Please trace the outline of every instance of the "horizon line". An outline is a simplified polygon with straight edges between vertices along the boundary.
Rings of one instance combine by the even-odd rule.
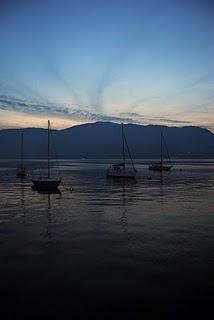
[[[182,128],[193,127],[203,129],[208,131],[214,134],[214,130],[213,128],[213,132],[211,128],[210,128],[203,126],[190,124],[188,125],[178,126],[180,125],[172,125],[152,124],[144,124],[129,122],[123,122],[107,121],[97,120],[99,121],[80,123],[81,124],[76,124],[63,128],[58,128],[60,129],[54,128],[52,128],[52,130],[57,131],[61,131],[77,127],[87,125],[92,125],[100,123],[108,123],[112,124],[119,125],[122,123],[125,125],[131,125],[145,127],[152,126],[156,127],[175,128]],[[44,126],[38,127],[32,126],[22,127],[14,126],[12,127],[8,126],[10,127],[5,127],[1,128],[0,126],[0,131],[7,130],[18,130],[37,129],[42,129],[46,130],[48,129]]]

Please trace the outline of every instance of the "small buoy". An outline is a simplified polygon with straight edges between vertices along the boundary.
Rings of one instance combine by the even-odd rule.
[[[182,169],[181,167],[179,170],[180,172],[184,170]]]
[[[152,180],[152,176],[147,176],[148,181],[149,180]]]

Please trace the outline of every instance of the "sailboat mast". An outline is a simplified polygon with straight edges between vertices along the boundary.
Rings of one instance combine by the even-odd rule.
[[[162,139],[163,138],[162,135],[162,131],[161,133],[161,167],[163,164],[163,152]]]
[[[128,153],[130,159],[132,164],[133,170],[136,172],[137,171],[134,165],[133,158],[132,160],[131,152],[130,152],[127,140],[125,134],[124,135],[124,139]]]
[[[162,136],[163,144],[166,150],[168,159],[170,164],[171,166],[172,164],[172,160],[171,162],[169,151],[167,146],[166,141],[164,137],[165,136]]]
[[[50,120],[48,120],[48,178],[50,178]]]
[[[122,128],[122,145],[123,151],[122,149],[123,155],[123,163],[125,167],[125,152],[124,137],[124,130],[123,123],[121,124]]]

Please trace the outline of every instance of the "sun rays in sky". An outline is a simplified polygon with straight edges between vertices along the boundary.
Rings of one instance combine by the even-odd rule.
[[[101,121],[131,122],[144,124],[185,125],[196,125],[206,127],[214,132],[214,96],[213,92],[214,78],[214,46],[213,41],[214,19],[214,10],[213,1],[115,1],[47,1],[19,1],[1,4],[0,17],[0,37],[1,41],[0,62],[0,127],[45,127],[47,118],[52,118],[56,128],[63,128],[86,122]]]

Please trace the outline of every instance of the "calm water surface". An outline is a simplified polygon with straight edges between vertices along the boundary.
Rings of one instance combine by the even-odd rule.
[[[2,319],[116,319],[120,317],[130,319],[141,318],[149,319],[154,316],[158,319],[172,319],[206,313],[214,301],[213,289],[214,245],[214,161],[181,161],[176,164],[173,171],[162,174],[149,172],[144,160],[137,162],[138,175],[137,182],[106,180],[105,173],[106,164],[110,161],[100,160],[83,161],[66,160],[60,162],[61,173],[64,181],[60,188],[61,193],[53,194],[42,194],[32,190],[30,178],[22,179],[16,177],[16,161],[0,160],[0,246],[1,262],[0,266],[1,304]],[[31,175],[37,174],[39,168],[45,168],[45,161],[28,161],[27,165]],[[67,190],[72,184],[74,192]],[[147,179],[147,175],[152,175],[152,180]]]

